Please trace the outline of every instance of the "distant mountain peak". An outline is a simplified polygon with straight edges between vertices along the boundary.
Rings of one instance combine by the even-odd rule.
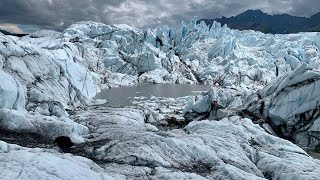
[[[310,17],[310,18],[315,17],[320,17],[320,12],[317,13]]]
[[[303,17],[292,16],[288,14],[280,14],[270,15],[258,9],[259,10],[248,10],[236,16],[233,16],[228,18],[224,17],[215,19],[202,19],[198,21],[203,21],[207,24],[210,25],[215,21],[219,22],[223,25],[227,24],[230,28],[234,29],[245,30],[253,30],[260,31],[265,33],[282,34],[291,33],[306,32],[315,31],[320,32],[320,12],[314,15],[309,18]]]
[[[267,14],[265,13],[261,10],[257,9],[256,10],[252,9],[250,9],[240,14],[249,14],[250,12],[250,14],[254,13],[259,14]]]
[[[269,15],[265,13],[260,10],[248,10],[234,17],[243,18],[259,18],[269,16]]]

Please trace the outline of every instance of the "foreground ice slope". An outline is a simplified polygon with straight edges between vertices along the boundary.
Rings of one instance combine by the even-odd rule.
[[[252,124],[252,120],[235,116],[218,121],[212,119],[191,123],[183,129],[161,130],[154,125],[145,122],[152,118],[157,121],[161,119],[154,118],[140,110],[129,108],[110,108],[101,106],[92,106],[75,110],[71,118],[79,123],[90,127],[90,132],[86,137],[86,143],[78,145],[71,149],[71,153],[85,157],[80,157],[69,154],[62,154],[54,150],[34,148],[25,148],[0,141],[0,170],[1,179],[62,179],[66,180],[77,179],[196,179],[290,179],[317,179],[319,175],[320,161],[312,158],[300,148],[292,143],[267,133],[257,125]],[[94,163],[99,163],[100,167]]]
[[[31,149],[24,148],[14,145],[8,144],[0,140],[0,168],[1,166],[0,176],[2,180],[10,180],[14,179],[18,180],[37,179],[55,180],[59,179],[70,180],[75,179],[82,180],[86,180],[90,179],[95,180],[111,180],[116,179],[109,175],[101,168],[86,158],[73,156],[69,154],[60,154],[53,150]]]
[[[108,171],[124,175],[129,179],[134,179],[136,176],[139,179],[184,179],[188,178],[193,179],[316,179],[319,177],[320,161],[313,159],[297,146],[285,140],[271,135],[267,133],[258,125],[254,125],[251,120],[235,116],[218,121],[212,120],[207,120],[191,123],[183,129],[178,129],[165,131],[161,130],[154,126],[145,122],[151,117],[141,111],[128,108],[121,109],[108,108],[101,106],[94,106],[81,110],[77,110],[72,118],[81,123],[88,124],[91,130],[88,141],[91,142],[103,142],[93,147],[87,147],[87,155],[100,162],[106,162],[105,167]]]

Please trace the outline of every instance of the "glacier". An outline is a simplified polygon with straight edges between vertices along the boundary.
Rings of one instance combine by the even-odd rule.
[[[162,26],[152,29],[139,29],[124,25],[107,25],[95,22],[80,22],[72,25],[62,32],[42,30],[20,38],[6,35],[0,34],[0,130],[16,133],[38,134],[53,142],[58,137],[69,137],[74,144],[69,153],[64,153],[56,146],[48,148],[38,147],[23,147],[10,142],[0,141],[1,179],[32,179],[42,177],[48,179],[299,179],[315,179],[319,177],[320,161],[312,158],[302,148],[320,149],[319,85],[320,75],[320,33],[304,33],[281,35],[264,34],[259,32],[232,30],[215,22],[210,28],[203,22],[198,24],[193,20],[189,23],[183,23],[177,28]],[[207,84],[211,86],[207,93],[193,97],[170,98],[154,97],[147,101],[136,101],[132,107],[113,108],[94,98],[101,90],[123,86],[135,86],[141,84]]]

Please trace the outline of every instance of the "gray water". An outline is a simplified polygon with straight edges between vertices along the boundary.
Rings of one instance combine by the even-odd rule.
[[[319,159],[320,161],[320,151],[319,150],[309,149],[304,149],[309,155],[315,159]]]
[[[158,97],[168,97],[175,98],[193,95],[198,95],[202,92],[206,91],[211,87],[207,85],[200,85],[178,84],[151,84],[149,85],[142,85],[130,87],[123,87],[108,89],[104,90],[95,97],[95,99],[106,99],[109,105],[116,106],[129,106],[133,105],[130,101],[137,99],[134,97],[140,97],[140,100],[146,100],[153,96]]]

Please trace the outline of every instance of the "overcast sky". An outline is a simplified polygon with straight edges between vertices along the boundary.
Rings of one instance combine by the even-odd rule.
[[[181,23],[181,20],[188,21],[195,16],[199,18],[215,18],[223,16],[229,17],[240,13],[249,9],[260,9],[270,14],[275,14],[286,13],[299,16],[310,16],[320,11],[320,0],[192,0],[100,0],[0,0],[0,29],[5,29],[17,32],[31,32],[40,29],[51,29],[61,31],[74,22],[86,20],[101,22],[108,24],[128,24],[135,27],[154,27],[159,24],[167,24],[173,26]]]

